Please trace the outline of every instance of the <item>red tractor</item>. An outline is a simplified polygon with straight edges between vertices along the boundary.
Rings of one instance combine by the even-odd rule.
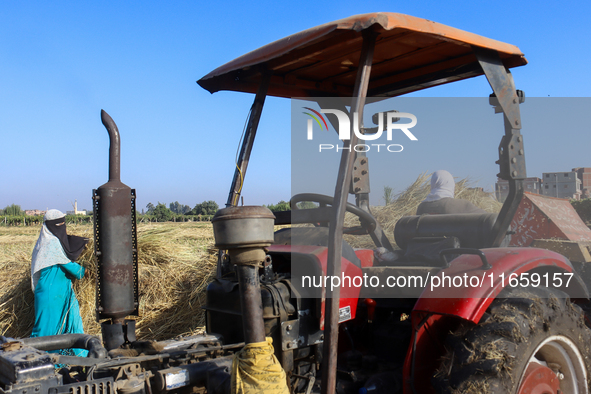
[[[517,47],[422,19],[390,12],[354,16],[312,28],[272,43],[221,66],[197,82],[210,92],[228,90],[255,94],[227,203],[212,220],[220,253],[216,280],[207,288],[207,334],[167,341],[136,355],[118,352],[120,347],[141,348],[135,338],[133,321],[124,319],[137,309],[136,237],[133,217],[135,193],[119,181],[119,136],[115,124],[105,113],[103,120],[112,138],[110,181],[94,193],[99,274],[97,316],[111,321],[103,324],[103,343],[86,336],[41,337],[14,342],[4,337],[0,359],[0,390],[7,393],[149,393],[231,393],[232,365],[238,351],[247,345],[273,340],[274,353],[286,375],[285,383],[293,393],[562,393],[589,393],[591,373],[591,333],[584,310],[588,307],[588,288],[565,256],[545,249],[502,246],[524,193],[525,159],[519,105],[525,96],[515,88],[510,69],[528,63]],[[498,149],[500,177],[508,181],[510,191],[499,214],[473,214],[408,216],[400,219],[393,234],[386,234],[369,208],[369,169],[366,155],[352,148],[371,131],[361,124],[366,101],[396,96],[485,74],[493,90],[490,100],[496,113],[502,113],[505,131]],[[321,112],[334,114],[333,97],[342,99],[338,109],[353,124],[343,145],[334,195],[300,194],[291,197],[292,211],[272,213],[264,207],[237,206],[264,103],[267,95],[307,100]],[[353,249],[342,237],[346,234],[369,234],[377,249],[389,251],[397,257],[383,261],[375,258],[374,249]],[[397,293],[385,293],[363,282],[366,277],[387,284],[390,277],[423,285],[405,286]],[[88,359],[43,352],[64,347],[86,347],[90,352]],[[346,211],[359,218],[360,226],[351,229],[343,225]],[[323,281],[322,286],[306,285],[306,276]],[[387,122],[403,114],[384,114]],[[52,364],[66,364],[57,373]],[[355,204],[346,202],[350,194],[355,195]],[[337,117],[326,116],[336,126]]]
[[[510,193],[498,215],[472,214],[403,217],[397,224],[394,236],[401,258],[378,265],[371,250],[353,250],[343,239],[343,233],[359,233],[359,229],[344,228],[345,211],[358,216],[365,234],[370,234],[375,246],[395,250],[369,208],[369,173],[365,154],[343,148],[334,196],[310,194],[294,195],[291,201],[292,212],[276,212],[275,225],[313,224],[317,227],[294,227],[277,231],[268,252],[276,276],[290,279],[276,282],[277,294],[292,294],[283,300],[286,310],[280,314],[270,306],[278,301],[270,295],[262,311],[267,336],[273,336],[277,356],[291,379],[293,392],[312,392],[322,385],[322,392],[355,392],[363,387],[369,392],[444,393],[587,393],[589,389],[589,331],[583,311],[587,301],[587,288],[566,257],[544,249],[501,247],[524,192],[525,160],[519,105],[525,96],[515,88],[510,69],[527,63],[519,48],[429,21],[399,14],[380,13],[355,16],[315,27],[260,48],[219,67],[197,82],[210,92],[229,90],[256,94],[226,208],[235,213],[265,96],[297,98],[317,104],[324,112],[334,104],[325,97],[349,98],[341,108],[362,131],[362,114],[367,97],[387,98],[485,74],[493,90],[490,102],[503,115],[505,130],[499,148],[500,177],[508,181]],[[315,272],[322,278],[377,277],[383,284],[388,277],[421,278],[432,284],[448,280],[451,286],[428,287],[386,299],[370,286],[343,285],[317,295],[323,302],[297,297],[303,290],[293,291],[302,278],[294,272]],[[238,341],[243,339],[238,308],[221,307],[231,296],[222,290],[224,277],[233,270],[231,258],[220,261],[218,282],[208,288],[208,330]],[[299,200],[320,203],[315,209],[296,209]],[[343,146],[356,146],[359,136],[353,133]],[[452,285],[463,278],[475,280],[459,288]],[[355,194],[356,205],[346,202],[349,194]],[[233,313],[236,325],[228,326],[226,321]]]

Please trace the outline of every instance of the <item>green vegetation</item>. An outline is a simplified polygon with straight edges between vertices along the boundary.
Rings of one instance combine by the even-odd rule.
[[[219,208],[218,204],[215,201],[209,200],[196,205],[191,212],[192,215],[214,215],[217,211]]]
[[[291,208],[290,203],[282,200],[275,204],[263,205],[273,212],[289,211]],[[317,208],[318,205],[310,201],[302,201],[297,203],[297,209],[310,209]]]
[[[587,226],[591,225],[591,197],[586,199],[578,200],[570,200],[571,204],[574,208],[578,214]]]
[[[310,201],[301,201],[303,202],[299,202],[295,205],[297,205],[298,209],[313,209],[318,207],[318,205]]]
[[[169,221],[172,219],[173,215],[172,211],[165,206],[165,205],[161,203],[157,203],[159,204],[153,209],[152,216],[158,221],[162,222]]]
[[[31,216],[23,214],[17,216],[13,215],[6,215],[0,216],[0,226],[25,226],[38,225],[43,223],[43,216]],[[66,220],[65,218],[67,224],[79,224],[92,223],[92,215],[66,215]]]
[[[176,214],[182,214],[180,215],[188,214],[191,210],[190,206],[188,205],[183,205],[178,202],[178,201],[173,202],[175,203],[170,203],[169,206],[170,211]]]
[[[384,186],[384,191],[383,198],[386,206],[392,203],[393,201],[393,191],[392,187],[386,186]]]
[[[168,209],[165,204],[159,202],[155,205],[149,202],[146,207],[147,211],[141,214],[137,213],[136,216],[138,222],[165,222],[169,221],[176,222],[185,222],[210,221],[219,208],[218,204],[214,200],[209,200],[198,204],[192,209],[187,205],[183,205],[176,201],[174,203],[170,203]]]
[[[24,213],[21,208],[20,205],[12,204],[2,209],[4,210],[0,210],[0,214],[14,216],[19,216],[24,215]]]
[[[287,202],[283,200],[282,200],[276,204],[272,204],[266,205],[267,208],[273,212],[287,211],[291,210],[289,202]]]

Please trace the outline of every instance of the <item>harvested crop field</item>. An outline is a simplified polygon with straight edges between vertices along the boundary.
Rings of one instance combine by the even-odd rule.
[[[137,334],[139,338],[160,340],[201,331],[205,323],[202,307],[205,300],[205,288],[215,275],[216,254],[212,248],[214,243],[211,223],[161,223],[139,224],[138,229],[140,316],[137,320]],[[0,335],[15,337],[29,337],[34,321],[34,298],[31,290],[30,271],[31,253],[40,231],[40,226],[19,226],[15,227],[0,227]],[[86,276],[75,284],[75,289],[80,305],[85,331],[90,334],[100,335],[100,325],[95,321],[96,265],[92,255],[92,225],[68,225],[68,233],[88,237],[91,241],[78,262],[87,269]]]
[[[202,307],[205,301],[205,289],[215,275],[216,252],[213,248],[214,241],[211,222],[196,222],[174,223],[139,223],[138,234],[140,315],[137,319],[137,334],[139,339],[161,340],[202,331],[205,323]],[[40,230],[40,226],[26,226],[6,227],[0,226],[0,335],[15,337],[29,337],[34,321],[34,300],[30,282],[30,266],[31,254]],[[100,335],[100,325],[95,321],[96,265],[93,258],[92,225],[68,225],[68,233],[87,237],[92,239],[78,261],[88,270],[85,278],[75,283],[75,290],[79,300],[86,334]],[[430,174],[422,174],[417,180],[398,196],[394,202],[386,206],[372,207],[373,214],[383,227],[394,246],[393,230],[396,222],[402,216],[415,214],[417,207],[430,191]],[[488,194],[470,187],[467,178],[456,182],[456,198],[466,199],[488,212],[498,212],[502,205]],[[370,236],[358,236],[346,235],[345,239],[355,248],[375,248]],[[347,214],[345,226],[359,225],[355,215]]]

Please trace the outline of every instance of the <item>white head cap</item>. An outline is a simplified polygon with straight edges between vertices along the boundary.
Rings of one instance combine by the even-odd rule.
[[[436,201],[442,198],[454,198],[455,182],[453,177],[448,171],[442,170],[438,170],[433,173],[431,180],[431,190],[428,196],[424,201]]]
[[[44,216],[44,221],[51,220],[59,219],[65,217],[66,215],[60,211],[56,209],[51,209],[47,211]]]

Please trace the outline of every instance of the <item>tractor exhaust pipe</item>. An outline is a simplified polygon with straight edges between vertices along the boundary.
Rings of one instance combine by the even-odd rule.
[[[89,358],[107,358],[107,352],[97,337],[85,334],[62,334],[60,335],[46,336],[20,339],[26,346],[30,346],[43,351],[49,351],[73,348],[85,349],[89,351]]]
[[[97,259],[97,289],[96,310],[97,320],[110,319],[100,325],[106,350],[117,348],[127,342],[135,342],[135,320],[125,320],[126,316],[137,315],[138,300],[137,277],[137,242],[135,220],[135,191],[121,182],[120,177],[120,137],[118,129],[114,121],[105,111],[101,109],[101,119],[109,134],[110,141],[109,158],[109,181],[93,191],[95,255]]]
[[[108,113],[101,109],[101,119],[102,123],[106,128],[109,135],[110,142],[109,155],[109,182],[114,181],[120,181],[120,135],[117,127],[115,123]]]

